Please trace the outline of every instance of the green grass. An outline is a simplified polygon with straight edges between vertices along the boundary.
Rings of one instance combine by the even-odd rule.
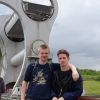
[[[83,86],[85,90],[87,96],[88,94],[89,96],[92,95],[92,96],[96,95],[94,96],[99,95],[100,97],[100,81],[88,80],[90,81],[83,81]]]
[[[97,75],[82,75],[82,76],[85,81],[88,80],[88,81],[91,80],[96,80],[97,79]]]

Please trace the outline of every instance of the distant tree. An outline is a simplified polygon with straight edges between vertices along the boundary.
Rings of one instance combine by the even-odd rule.
[[[100,75],[98,75],[96,79],[98,81],[100,81]]]
[[[82,76],[83,78],[83,80],[96,80],[100,81],[100,71],[93,70],[89,69],[78,69],[80,68],[77,69]]]

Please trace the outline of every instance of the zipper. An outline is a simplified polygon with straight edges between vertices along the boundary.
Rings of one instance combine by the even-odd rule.
[[[62,92],[62,88],[60,90],[59,97],[60,99]]]

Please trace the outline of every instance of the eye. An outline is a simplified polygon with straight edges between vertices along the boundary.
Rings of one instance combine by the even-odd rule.
[[[64,59],[66,59],[66,57],[61,57],[63,58],[59,58],[59,60]]]
[[[59,58],[60,61],[62,58]]]
[[[42,55],[46,54],[44,55],[48,55],[48,53],[41,53]]]
[[[61,59],[66,59],[66,57],[64,57]]]
[[[47,54],[49,53],[44,53]]]

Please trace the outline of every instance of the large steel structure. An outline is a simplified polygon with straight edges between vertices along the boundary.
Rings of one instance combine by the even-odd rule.
[[[47,0],[51,3],[49,5],[35,4],[37,3],[30,2],[23,0],[0,0],[0,3],[5,5],[12,9],[13,10],[13,14],[10,15],[0,16],[1,23],[0,24],[1,28],[0,26],[0,76],[3,77],[7,88],[8,93],[11,89],[12,87],[11,95],[18,95],[18,91],[21,84],[26,67],[27,64],[32,60],[34,61],[37,57],[37,48],[40,44],[49,42],[49,35],[58,12],[58,5],[56,0]]]

